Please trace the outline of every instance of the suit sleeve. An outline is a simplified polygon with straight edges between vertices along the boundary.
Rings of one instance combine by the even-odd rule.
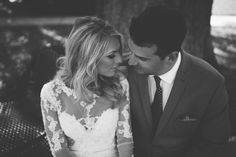
[[[223,80],[214,91],[210,100],[210,103],[205,114],[205,115],[201,121],[202,121],[201,125],[201,129],[198,135],[200,137],[195,137],[201,142],[196,143],[188,150],[184,156],[185,157],[210,157],[212,156],[217,157],[221,157],[225,156],[225,151],[230,133],[230,125],[228,107],[228,98],[224,83]]]
[[[45,84],[41,91],[41,109],[42,113],[43,121],[44,126],[47,137],[51,152],[53,156],[54,157],[71,157],[73,156],[71,152],[68,149],[66,136],[65,136],[63,131],[61,128],[59,123],[57,111],[59,110],[59,102],[50,85],[51,84]]]
[[[131,157],[133,153],[133,138],[131,130],[130,115],[130,107],[129,94],[129,90],[128,81],[123,79],[122,84],[125,94],[125,100],[123,100],[119,110],[119,117],[117,129],[116,133],[117,141],[117,146],[119,154],[119,157]]]

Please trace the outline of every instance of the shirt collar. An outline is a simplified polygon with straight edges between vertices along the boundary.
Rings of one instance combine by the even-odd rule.
[[[167,72],[161,75],[158,76],[162,79],[160,80],[162,80],[167,83],[170,84],[172,84],[174,80],[179,67],[181,62],[181,54],[179,51],[177,60],[176,62],[172,68]]]

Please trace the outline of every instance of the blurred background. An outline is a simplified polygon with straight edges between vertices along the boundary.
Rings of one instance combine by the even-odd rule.
[[[69,34],[74,19],[79,16],[88,15],[93,15],[98,16],[107,20],[114,25],[124,35],[126,41],[128,37],[128,28],[131,17],[137,14],[150,5],[164,3],[172,7],[179,9],[184,15],[186,19],[188,28],[188,32],[183,46],[186,51],[205,60],[220,71],[224,76],[226,80],[226,85],[229,96],[229,102],[230,118],[232,126],[227,156],[232,157],[236,155],[236,0],[132,0],[30,0],[0,0],[0,157],[18,157],[39,156],[51,157],[43,128],[41,116],[39,95],[43,84],[52,79],[57,69],[56,63],[56,59],[64,54],[64,50],[63,45],[65,37]]]

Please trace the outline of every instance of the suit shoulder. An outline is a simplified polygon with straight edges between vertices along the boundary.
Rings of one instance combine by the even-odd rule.
[[[192,63],[192,67],[190,70],[196,73],[197,76],[198,74],[198,77],[202,77],[206,79],[208,78],[209,80],[219,82],[224,82],[224,77],[221,73],[208,63],[204,60],[200,58],[193,56],[191,56]]]

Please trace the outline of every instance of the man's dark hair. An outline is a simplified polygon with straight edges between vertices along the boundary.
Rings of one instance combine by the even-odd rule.
[[[184,18],[179,11],[169,8],[168,7],[163,5],[158,5],[160,6],[154,6],[146,8],[138,17],[134,17],[131,22],[130,29],[129,27],[130,35],[130,36],[134,43],[139,46],[150,46],[154,44],[160,49],[162,54],[157,54],[162,58],[163,58],[170,54],[171,52],[176,51],[180,51],[182,43],[185,37],[186,33],[187,30],[186,25]]]

